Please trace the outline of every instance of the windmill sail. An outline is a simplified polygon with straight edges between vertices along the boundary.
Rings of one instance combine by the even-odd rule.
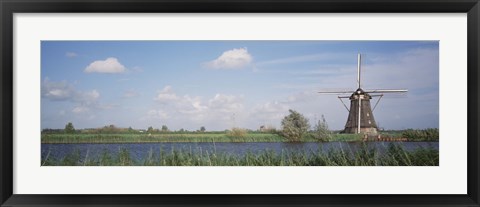
[[[361,88],[361,56],[359,53],[357,59],[358,63],[357,64],[357,79],[358,87],[356,88]]]
[[[325,90],[323,91],[318,91],[318,93],[325,94],[342,94],[349,93],[353,93],[356,91],[348,90]]]
[[[371,89],[369,90],[365,90],[365,92],[370,93],[405,93],[409,91],[405,89]]]

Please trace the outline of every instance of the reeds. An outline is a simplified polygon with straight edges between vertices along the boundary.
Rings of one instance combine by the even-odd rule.
[[[97,157],[87,156],[81,157],[79,151],[76,150],[60,159],[55,159],[48,155],[41,163],[46,166],[81,166],[85,165],[92,166],[439,166],[439,154],[438,150],[431,148],[418,148],[412,151],[407,151],[402,145],[391,143],[382,150],[363,144],[357,150],[339,148],[323,151],[320,147],[318,151],[293,151],[283,150],[279,153],[272,150],[267,150],[257,153],[248,152],[243,155],[237,155],[225,153],[217,153],[215,150],[207,151],[200,149],[193,150],[189,149],[178,150],[173,148],[167,152],[161,149],[157,154],[151,148],[144,158],[136,160],[132,158],[128,149],[124,148],[120,148],[117,153],[109,153],[106,149]]]

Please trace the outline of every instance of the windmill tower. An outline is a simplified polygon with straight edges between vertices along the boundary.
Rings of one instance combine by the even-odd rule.
[[[378,133],[378,129],[372,112],[373,112],[379,102],[385,93],[403,93],[408,92],[408,90],[402,89],[386,89],[364,90],[361,87],[361,54],[358,54],[357,77],[357,89],[354,91],[322,91],[318,93],[325,94],[345,94],[351,93],[351,96],[338,96],[338,97],[345,107],[349,113],[347,121],[345,125],[344,133],[362,133],[371,135],[375,135]],[[377,101],[372,111],[370,101],[374,97],[378,97]],[[346,106],[342,99],[347,98],[350,100],[350,109]]]

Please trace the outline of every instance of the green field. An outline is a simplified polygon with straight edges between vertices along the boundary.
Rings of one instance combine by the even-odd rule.
[[[41,133],[41,142],[46,144],[51,143],[144,143],[177,142],[287,142],[291,141],[284,137],[281,132],[272,133],[241,130],[234,130],[232,131],[198,132],[168,132],[146,133],[109,133],[105,132],[101,133],[82,132],[70,133],[64,133],[60,132],[52,133]],[[404,138],[410,141],[439,141],[439,133],[438,129],[433,129],[415,130],[409,129],[398,131],[385,131],[380,133],[382,138],[397,139]],[[309,132],[303,135],[301,139],[295,141],[304,142],[322,142],[329,141],[352,142],[363,141],[363,135],[357,134],[342,134],[333,132],[329,132],[325,137],[318,138],[314,132]],[[376,137],[370,137],[369,140],[374,140]]]
[[[186,150],[174,150],[166,152],[162,151],[155,155],[152,150],[145,156],[138,160],[134,160],[127,149],[121,148],[117,153],[111,153],[104,151],[99,157],[82,157],[78,151],[74,151],[62,158],[56,159],[47,156],[42,162],[42,166],[439,166],[439,151],[432,148],[420,148],[413,151],[407,151],[401,145],[391,143],[386,147],[385,152],[381,153],[374,148],[369,148],[365,145],[355,152],[341,149],[333,149],[326,152],[322,151],[314,152],[282,151],[280,154],[270,150],[266,150],[260,153],[248,153],[244,155],[236,155],[221,153],[217,153],[214,151],[203,153],[196,153]]]
[[[287,139],[277,134],[263,133],[249,133],[241,137],[236,137],[230,136],[225,133],[178,133],[165,133],[163,134],[154,134],[150,135],[144,134],[43,134],[41,137],[41,142],[46,144],[49,143],[144,143],[167,142],[288,142]],[[330,141],[361,141],[361,136],[353,134],[335,134]],[[303,137],[302,141],[307,142],[313,142],[320,141],[308,135]]]

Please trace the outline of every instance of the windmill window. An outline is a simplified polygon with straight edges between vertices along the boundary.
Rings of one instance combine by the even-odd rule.
[[[368,123],[371,124],[371,121],[369,119]]]
[[[369,113],[367,113],[367,118],[369,115]]]

